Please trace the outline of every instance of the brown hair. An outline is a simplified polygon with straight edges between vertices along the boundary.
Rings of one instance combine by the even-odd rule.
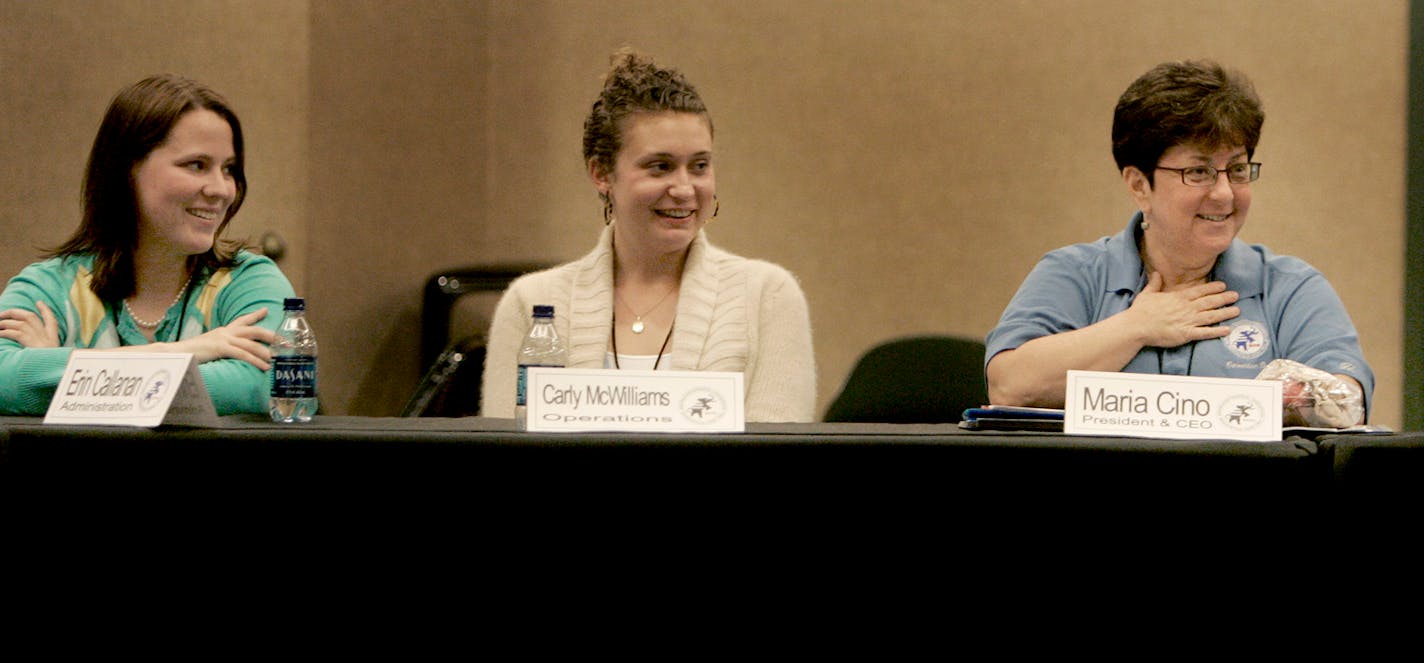
[[[707,121],[710,133],[712,125],[710,115],[694,86],[678,70],[656,67],[651,57],[641,55],[628,46],[616,51],[610,58],[611,68],[604,78],[603,88],[584,123],[583,151],[585,164],[591,161],[601,168],[611,171],[622,144],[622,123],[627,116],[640,112],[673,111],[699,114]]]
[[[1134,81],[1121,96],[1115,109],[1112,130],[1112,147],[1114,158],[1120,171],[1129,166],[1137,167],[1152,184],[1157,163],[1163,153],[1176,145],[1187,144],[1210,148],[1241,145],[1245,147],[1249,159],[1258,143],[1264,118],[1261,102],[1251,82],[1240,72],[1225,69],[1215,62],[1203,60],[1161,63]]]
[[[247,188],[244,166],[243,137],[239,121],[226,100],[212,90],[192,80],[172,75],[152,76],[122,89],[110,103],[91,148],[82,187],[83,217],[72,238],[50,252],[49,256],[94,255],[91,289],[105,301],[117,301],[132,295],[137,287],[133,260],[139,236],[139,209],[134,177],[136,166],[167,139],[170,132],[184,114],[197,109],[207,109],[223,117],[230,126],[235,157],[230,169],[236,185],[236,194],[216,232],[214,245],[206,252],[188,257],[187,272],[193,276],[231,265],[240,244],[220,240],[223,232],[242,204]]]

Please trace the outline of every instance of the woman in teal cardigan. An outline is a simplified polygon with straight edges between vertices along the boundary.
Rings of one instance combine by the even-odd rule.
[[[0,414],[43,415],[73,349],[192,353],[219,414],[265,411],[271,344],[283,299],[294,295],[291,284],[270,259],[248,252],[220,238],[246,196],[242,131],[237,117],[223,97],[195,81],[166,75],[147,78],[121,90],[108,108],[93,145],[83,183],[83,216],[77,232],[42,261],[28,266],[0,292]]]

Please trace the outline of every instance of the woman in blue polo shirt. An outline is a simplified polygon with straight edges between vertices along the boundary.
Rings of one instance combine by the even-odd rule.
[[[1313,393],[1349,406],[1344,425],[1363,422],[1375,378],[1360,349],[1357,332],[1338,296],[1323,275],[1305,262],[1237,239],[1251,205],[1251,183],[1258,178],[1261,165],[1252,161],[1265,115],[1252,85],[1243,75],[1210,62],[1176,62],[1159,65],[1136,80],[1118,100],[1112,131],[1114,156],[1128,190],[1140,210],[1119,234],[1049,252],[1032,270],[986,340],[986,371],[991,400],[994,404],[1062,407],[1068,369],[1247,378],[1255,378],[1275,360],[1301,383],[1310,382]]]

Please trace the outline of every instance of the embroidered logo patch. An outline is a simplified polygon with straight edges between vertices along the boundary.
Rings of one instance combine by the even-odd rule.
[[[1228,350],[1239,358],[1246,359],[1254,358],[1263,354],[1269,345],[1269,340],[1266,327],[1262,323],[1246,320],[1235,323],[1231,327],[1231,332],[1226,336],[1222,340]]]

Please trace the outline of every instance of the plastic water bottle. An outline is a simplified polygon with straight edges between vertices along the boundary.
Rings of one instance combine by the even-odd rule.
[[[567,363],[567,349],[554,328],[554,307],[550,305],[534,305],[533,310],[533,324],[519,351],[515,406],[515,416],[520,428],[524,429],[527,425],[526,372],[529,367],[565,367]]]
[[[272,377],[269,404],[269,413],[272,421],[281,423],[310,422],[318,408],[317,375],[317,343],[313,332],[305,316],[304,298],[286,298],[284,302],[284,317],[271,346],[272,356]]]

